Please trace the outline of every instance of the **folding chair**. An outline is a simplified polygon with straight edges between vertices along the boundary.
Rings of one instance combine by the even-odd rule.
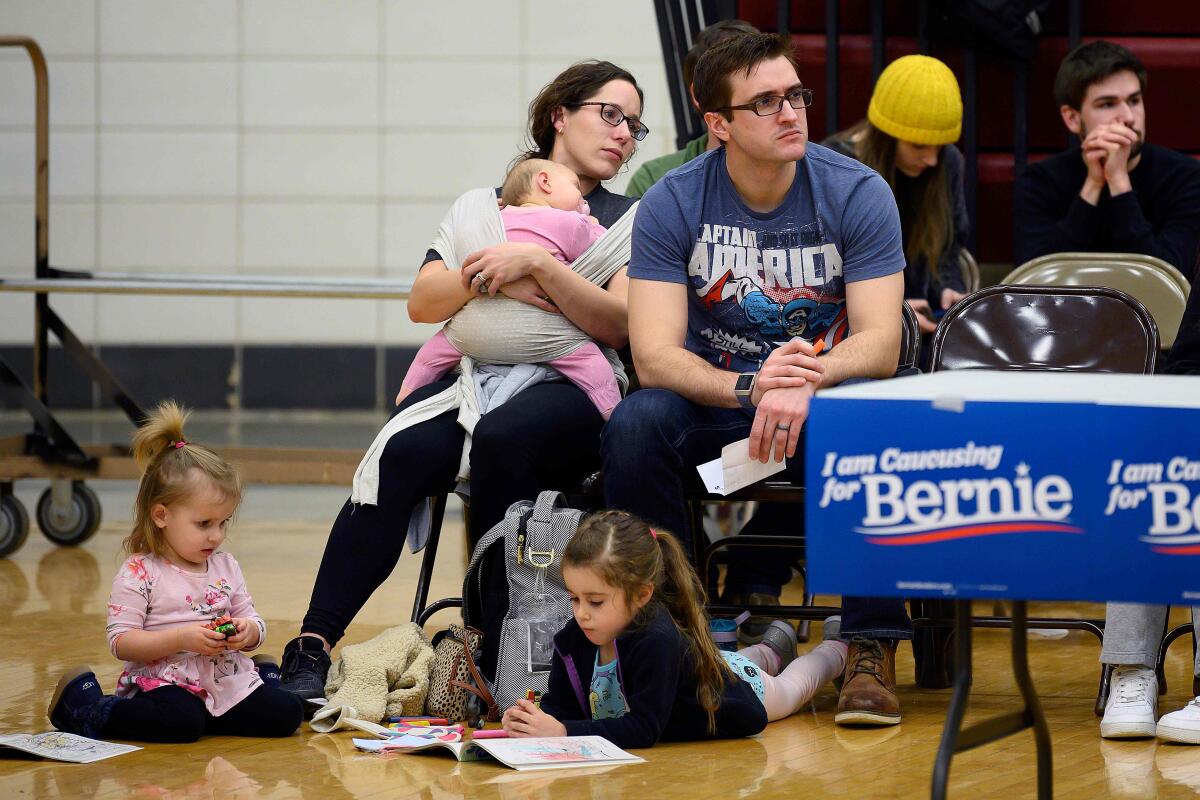
[[[1148,308],[1158,327],[1161,349],[1169,349],[1175,341],[1190,291],[1189,283],[1179,270],[1167,262],[1152,256],[1138,254],[1065,252],[1034,258],[1012,271],[1001,283],[1008,285],[1084,286],[1101,286],[1120,290],[1134,297]]]

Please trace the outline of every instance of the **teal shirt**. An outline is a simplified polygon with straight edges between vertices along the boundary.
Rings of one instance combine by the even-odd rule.
[[[590,687],[589,700],[593,720],[618,718],[624,716],[629,710],[621,685],[617,658],[605,665],[599,664],[599,649],[597,648],[596,660]]]
[[[640,198],[660,179],[668,172],[694,159],[706,151],[709,133],[705,133],[688,143],[684,149],[651,160],[641,165],[631,178],[625,190],[625,195],[629,197]]]

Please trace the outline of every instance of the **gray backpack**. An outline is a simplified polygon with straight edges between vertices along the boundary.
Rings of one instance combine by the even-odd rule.
[[[464,581],[464,624],[483,630],[483,674],[492,681],[492,693],[501,712],[527,697],[530,691],[539,696],[547,690],[554,636],[573,615],[561,571],[563,551],[576,530],[584,512],[566,507],[562,493],[544,490],[535,502],[519,501],[510,506],[503,519],[484,535],[474,550]],[[508,591],[507,597],[500,596],[498,558],[502,552]],[[489,571],[495,573],[489,581]]]

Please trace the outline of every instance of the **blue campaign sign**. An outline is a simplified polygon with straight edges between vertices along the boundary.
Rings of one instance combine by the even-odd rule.
[[[808,576],[815,592],[872,596],[1046,599],[1200,604],[1200,409],[1111,405],[1082,402],[961,402],[947,406],[924,399],[867,399],[819,396],[813,400],[807,431],[806,459]]]

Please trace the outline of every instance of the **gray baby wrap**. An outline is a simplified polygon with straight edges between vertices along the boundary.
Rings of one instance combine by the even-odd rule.
[[[454,315],[443,328],[447,338],[459,351],[480,363],[521,364],[545,363],[571,353],[590,338],[563,315],[549,312],[499,294],[495,297],[483,296],[469,302]],[[448,269],[459,271],[468,254],[507,241],[493,188],[481,188],[466,192],[455,201],[445,216],[430,247],[441,255]],[[572,264],[572,269],[591,282],[602,286],[629,261],[635,204]],[[613,349],[600,345],[624,389],[628,380],[620,361]]]
[[[354,478],[350,501],[355,504],[378,505],[380,462],[386,443],[398,432],[456,409],[458,423],[466,431],[458,474],[460,493],[468,490],[472,433],[481,416],[526,388],[551,377],[543,363],[571,353],[590,338],[564,317],[503,296],[471,299],[444,327],[448,338],[462,354],[459,378],[444,391],[411,405],[388,421],[364,454]],[[470,254],[506,240],[493,188],[469,191],[456,200],[439,227],[431,248],[439,252],[449,269],[460,270],[462,261]],[[574,270],[599,286],[604,284],[629,261],[635,204],[573,264]],[[407,542],[414,551],[423,546],[428,537],[430,520],[427,507],[418,507],[411,516]],[[623,390],[629,382],[617,354],[610,348],[601,346]]]

